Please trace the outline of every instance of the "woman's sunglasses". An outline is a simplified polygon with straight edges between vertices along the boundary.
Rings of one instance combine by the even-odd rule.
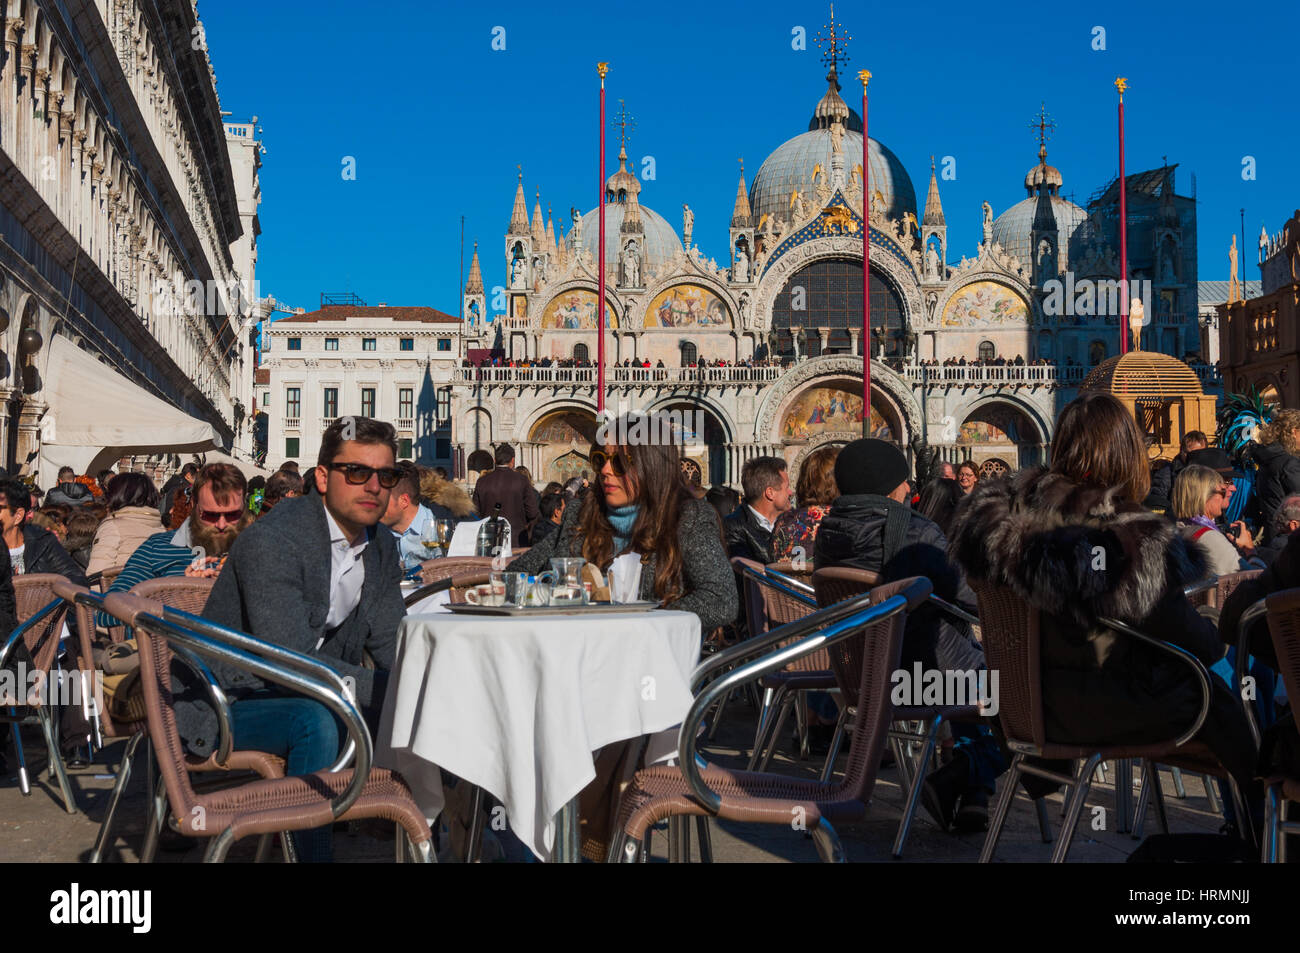
[[[386,489],[391,489],[397,484],[401,476],[401,471],[393,467],[376,468],[354,463],[333,463],[328,465],[328,469],[342,472],[347,483],[354,485],[363,485],[369,482],[372,475],[377,475],[380,486]]]
[[[616,477],[624,477],[631,466],[621,452],[608,453],[599,449],[593,449],[589,455],[589,459],[596,474],[601,472],[607,461],[610,465],[612,472]]]

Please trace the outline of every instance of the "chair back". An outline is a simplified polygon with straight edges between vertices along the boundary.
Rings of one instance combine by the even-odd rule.
[[[107,592],[109,588],[116,579],[125,568],[125,564],[106,568],[101,571],[98,584],[101,592]]]
[[[467,557],[445,557],[428,560],[421,564],[420,580],[423,585],[473,570],[491,570],[494,557]]]
[[[1266,600],[1268,625],[1272,638],[1280,674],[1293,708],[1300,697],[1300,589],[1289,589],[1268,596]]]
[[[866,803],[870,800],[890,724],[894,719],[892,699],[893,673],[899,669],[905,628],[909,612],[923,605],[932,590],[931,582],[923,577],[914,577],[880,585],[871,590],[871,604],[876,605],[901,594],[908,599],[908,609],[863,627],[862,631],[832,645],[829,650],[837,678],[843,686],[848,675],[841,660],[847,657],[859,660],[851,690],[857,715],[844,776],[838,795]]]
[[[1195,607],[1222,610],[1227,599],[1236,588],[1244,581],[1256,578],[1261,574],[1263,570],[1255,569],[1222,574],[1218,576],[1215,585],[1211,588],[1196,592],[1188,597]]]
[[[818,603],[825,608],[878,587],[879,573],[845,567],[828,567],[813,571],[812,581]],[[854,708],[859,704],[858,693],[862,670],[865,661],[863,642],[858,639],[850,639],[833,647],[830,653],[830,665],[847,705]],[[873,596],[871,604],[876,604],[879,600]]]
[[[1008,740],[1040,749],[1047,744],[1041,686],[1039,613],[1007,587],[971,581],[979,606],[979,615],[982,621],[982,639],[988,670],[999,672],[999,719]]]
[[[216,578],[174,576],[146,580],[131,588],[130,593],[191,614],[202,615]]]
[[[745,604],[751,637],[763,634],[782,625],[805,617],[816,611],[816,606],[797,597],[775,582],[766,580],[763,564],[741,557],[734,557],[731,563],[741,573],[745,595]],[[827,650],[822,649],[793,661],[782,670],[786,672],[824,672],[830,670],[830,658]]]
[[[22,640],[29,654],[35,671],[48,672],[53,665],[57,653],[64,622],[67,618],[68,608],[65,604],[31,626],[23,635]],[[67,581],[62,575],[42,573],[38,574],[23,574],[13,577],[17,621],[22,625],[59,597],[54,590],[55,583]]]

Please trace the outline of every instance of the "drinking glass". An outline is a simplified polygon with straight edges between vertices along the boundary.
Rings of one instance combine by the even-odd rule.
[[[529,592],[528,579],[528,574],[523,572],[502,572],[501,576],[505,587],[504,604],[519,607],[526,605]]]
[[[433,521],[427,521],[424,526],[421,534],[420,541],[424,549],[427,558],[431,558],[439,543],[438,533]]]
[[[437,540],[445,555],[449,550],[450,544],[454,529],[454,524],[452,520],[445,518],[436,518],[433,522],[435,529]]]
[[[489,585],[491,590],[492,605],[499,606],[504,605],[506,601],[507,590],[507,586],[505,578],[506,573],[499,571],[492,571],[490,575]]]

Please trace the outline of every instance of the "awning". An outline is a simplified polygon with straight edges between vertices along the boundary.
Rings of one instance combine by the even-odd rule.
[[[121,456],[167,452],[181,454],[222,448],[222,437],[212,424],[191,416],[145,390],[79,348],[66,337],[53,335],[42,395],[50,407],[41,420],[43,450],[38,478],[42,486],[53,485],[59,465],[84,460],[88,449],[94,451],[79,472],[92,472],[95,468],[109,465]]]
[[[272,472],[249,461],[236,458],[222,451],[215,450],[201,453],[203,463],[218,463],[233,464],[249,479],[255,476],[269,477]]]

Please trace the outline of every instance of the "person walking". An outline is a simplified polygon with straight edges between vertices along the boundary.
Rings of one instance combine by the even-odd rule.
[[[510,524],[512,544],[519,546],[524,533],[539,517],[538,505],[531,483],[513,468],[515,453],[511,445],[503,443],[497,447],[494,454],[495,468],[479,478],[474,488],[473,499],[474,508],[482,519],[499,515]]]
[[[91,490],[83,484],[76,481],[76,474],[72,467],[65,466],[58,471],[58,484],[49,492],[46,503],[76,507],[93,502],[94,496]]]

